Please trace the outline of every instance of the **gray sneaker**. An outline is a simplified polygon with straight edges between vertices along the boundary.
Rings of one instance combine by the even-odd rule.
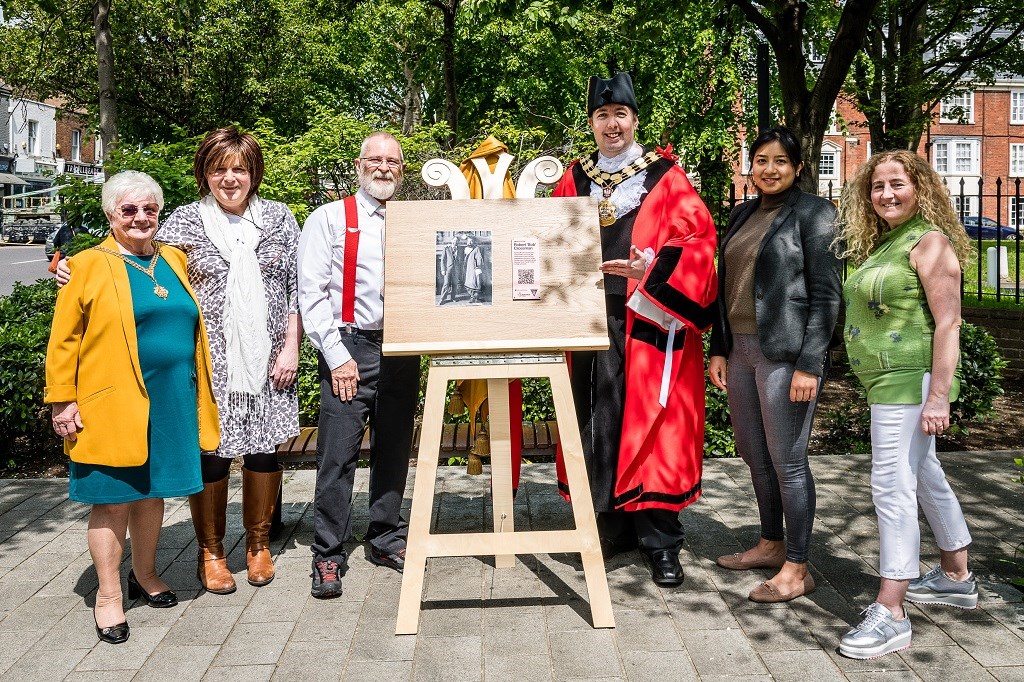
[[[973,573],[969,573],[967,579],[963,581],[952,580],[939,566],[935,566],[932,570],[923,576],[910,581],[906,596],[907,601],[922,604],[940,604],[965,609],[976,609],[979,594],[976,580]]]
[[[840,654],[853,659],[871,659],[909,647],[911,642],[911,622],[906,614],[903,620],[897,620],[886,606],[875,602],[861,612],[866,615],[861,623],[842,637],[839,649]]]

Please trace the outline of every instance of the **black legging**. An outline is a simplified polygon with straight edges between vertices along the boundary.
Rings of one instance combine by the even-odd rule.
[[[212,483],[223,479],[228,476],[233,459],[214,455],[202,455],[201,460],[202,478],[204,483]],[[244,468],[257,473],[269,473],[276,472],[279,467],[276,452],[247,454],[243,456],[243,462]]]

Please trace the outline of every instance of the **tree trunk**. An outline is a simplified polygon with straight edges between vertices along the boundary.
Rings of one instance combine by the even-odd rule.
[[[93,9],[93,18],[95,34],[95,46],[97,58],[99,98],[99,131],[104,147],[104,158],[118,143],[118,121],[114,66],[114,59],[111,30],[109,20],[110,0],[96,0]],[[109,166],[105,166],[108,177],[111,171]]]
[[[442,71],[445,95],[445,119],[451,131],[445,142],[446,146],[450,149],[454,147],[457,139],[458,121],[458,102],[455,79],[455,23],[459,5],[461,0],[431,0],[431,5],[441,10],[443,23],[442,41]]]
[[[422,118],[422,109],[423,105],[420,84],[415,80],[414,71],[407,63],[403,63],[403,73],[406,81],[403,102],[403,112],[402,133],[407,136],[411,134]]]

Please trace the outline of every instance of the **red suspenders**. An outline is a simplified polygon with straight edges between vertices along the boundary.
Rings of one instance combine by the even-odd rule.
[[[346,226],[344,250],[344,265],[343,276],[341,322],[345,324],[354,324],[355,292],[358,244],[359,240],[358,217],[358,212],[355,195],[350,195],[344,199]]]

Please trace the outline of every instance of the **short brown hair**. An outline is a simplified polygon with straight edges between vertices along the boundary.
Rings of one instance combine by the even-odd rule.
[[[251,180],[251,185],[248,198],[256,194],[264,176],[264,160],[258,141],[251,133],[240,131],[236,126],[229,126],[209,132],[200,144],[195,155],[194,172],[200,196],[204,197],[211,191],[205,175],[216,169],[226,158],[237,155],[242,161],[249,173]]]

